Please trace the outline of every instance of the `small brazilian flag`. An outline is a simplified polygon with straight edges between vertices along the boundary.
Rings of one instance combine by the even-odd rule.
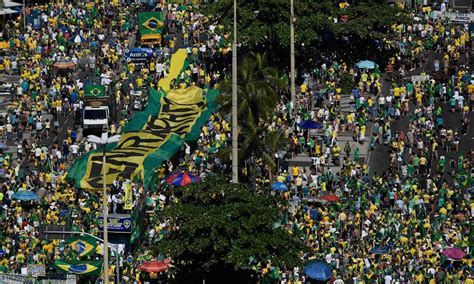
[[[79,257],[82,257],[87,256],[95,252],[97,245],[97,241],[93,238],[89,236],[83,236],[79,237],[72,237],[68,239],[65,243],[71,247],[76,252]]]
[[[86,97],[101,97],[105,96],[105,86],[99,85],[87,85],[83,88],[85,89],[85,93],[84,93]]]
[[[81,275],[99,275],[101,271],[103,260],[91,261],[68,260],[61,260],[57,259],[53,265],[55,268],[64,272]]]
[[[458,183],[459,183],[462,188],[466,188],[472,185],[472,179],[470,175],[469,174],[465,172],[461,172],[461,173],[456,174],[456,179]]]

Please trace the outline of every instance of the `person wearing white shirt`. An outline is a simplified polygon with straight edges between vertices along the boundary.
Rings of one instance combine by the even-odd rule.
[[[384,277],[385,283],[386,284],[391,284],[393,279],[391,275],[387,275]]]
[[[78,155],[79,146],[75,144],[74,144],[70,146],[71,150],[72,153],[74,158],[76,158]]]

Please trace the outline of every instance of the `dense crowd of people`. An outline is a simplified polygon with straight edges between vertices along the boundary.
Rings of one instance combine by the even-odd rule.
[[[311,248],[304,259],[323,259],[332,269],[335,283],[396,283],[472,283],[472,247],[471,224],[474,208],[471,198],[470,181],[474,152],[464,145],[470,122],[474,81],[468,68],[470,43],[467,25],[450,24],[442,18],[434,20],[422,13],[412,25],[394,25],[390,37],[384,41],[385,48],[395,55],[387,60],[400,76],[383,75],[378,66],[363,67],[336,59],[321,62],[303,75],[295,107],[290,103],[287,89],[278,90],[281,98],[268,129],[282,129],[289,141],[286,155],[275,154],[278,164],[275,181],[267,179],[269,168],[259,161],[257,167],[259,192],[268,192],[274,181],[286,183],[288,190],[271,194],[282,194],[288,201],[288,210],[281,225]],[[146,105],[146,88],[153,87],[169,72],[171,56],[177,47],[177,32],[182,34],[182,46],[188,50],[187,67],[173,83],[172,88],[184,88],[194,85],[204,88],[219,88],[231,54],[230,37],[219,22],[200,14],[196,6],[166,5],[166,25],[170,30],[163,39],[161,53],[143,66],[127,61],[124,55],[127,48],[136,45],[135,35],[138,30],[133,14],[139,7],[112,2],[111,6],[92,4],[49,4],[34,8],[41,10],[41,30],[36,30],[29,26],[23,31],[20,20],[9,21],[4,32],[10,40],[11,56],[3,58],[4,71],[18,73],[21,77],[4,119],[1,142],[16,149],[15,153],[3,155],[0,190],[0,272],[19,273],[26,264],[50,264],[71,251],[58,240],[50,241],[40,239],[40,224],[66,225],[95,235],[99,235],[98,218],[101,200],[95,193],[75,188],[65,178],[72,161],[98,147],[83,138],[80,122],[84,105],[84,85],[99,81],[115,99],[118,114],[109,127],[110,135],[117,134],[141,107]],[[196,145],[185,144],[175,162],[167,161],[156,172],[156,186],[147,191],[139,184],[132,183],[135,204],[146,195],[148,209],[162,208],[176,199],[173,191],[162,181],[171,173],[183,171],[203,176],[211,172],[229,173],[230,167],[217,154],[231,142],[230,116],[217,112],[204,124]],[[166,223],[155,222],[157,210],[150,210],[142,245],[135,253],[132,262],[122,262],[121,276],[124,281],[140,281],[140,263],[157,257],[149,247],[160,240],[169,229]],[[288,268],[257,265],[254,269],[264,276],[279,269],[281,283],[303,283],[302,268]],[[116,180],[109,193],[109,211],[115,213],[129,212],[123,208],[125,186],[130,180]],[[360,151],[388,150],[387,164],[383,168],[372,170]],[[446,258],[441,250],[452,247],[462,248],[469,256],[458,260]],[[289,166],[289,159],[306,154],[312,162],[310,167]],[[42,201],[19,201],[14,195],[21,190],[33,191]],[[434,71],[413,81],[404,76],[431,64]],[[56,68],[55,63],[72,61],[77,68],[70,72]],[[301,123],[310,120],[318,125],[317,130],[306,130]],[[406,131],[394,126],[402,121],[407,123]],[[135,95],[137,90],[144,90],[142,98]],[[116,269],[112,264],[109,273],[112,277]],[[349,106],[342,102],[349,96]]]
[[[469,129],[473,82],[469,68],[465,67],[469,62],[467,25],[449,25],[444,19],[434,20],[429,19],[410,26],[394,25],[393,37],[385,41],[397,52],[388,62],[396,66],[401,76],[383,78],[377,69],[348,68],[347,64],[335,61],[324,63],[308,74],[300,88],[299,106],[294,123],[290,149],[291,157],[305,153],[312,157],[312,167],[290,167],[289,172],[281,171],[278,181],[287,183],[290,192],[281,193],[289,200],[289,212],[283,225],[291,232],[298,235],[311,249],[307,259],[323,259],[332,269],[335,283],[454,283],[472,283],[472,242],[471,227],[472,213],[471,189],[465,175],[469,179],[472,173],[473,152],[468,145],[461,151],[460,144]],[[387,165],[369,171],[369,163],[359,158],[359,147],[368,142],[368,152],[377,148],[388,150]],[[353,101],[349,110],[340,106],[343,78],[347,73],[354,77],[355,87],[352,91]],[[282,273],[283,283],[304,283],[304,275],[297,268]],[[468,254],[464,259],[449,259],[443,253],[443,249],[458,247]],[[299,123],[306,120],[316,121],[321,127],[316,133],[300,128]],[[339,145],[338,138],[342,135],[351,136],[354,143]],[[406,120],[407,129],[395,131],[393,125]],[[279,267],[257,267],[268,275]],[[405,77],[420,67],[422,76]],[[342,165],[341,171],[333,173],[330,169],[335,165]],[[426,75],[425,70],[434,70]]]

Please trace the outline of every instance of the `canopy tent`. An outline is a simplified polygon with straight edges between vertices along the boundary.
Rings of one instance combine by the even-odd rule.
[[[22,7],[24,5],[21,3],[19,3],[7,0],[4,0],[3,3],[5,5],[2,5],[6,8],[18,7]]]
[[[363,69],[374,69],[376,64],[375,63],[375,62],[367,60],[363,60],[365,61],[361,61],[356,64],[357,67]]]
[[[7,15],[11,14],[18,13],[18,11],[8,8],[3,8],[5,9],[0,9],[0,15]]]
[[[140,266],[140,269],[142,272],[157,273],[165,271],[169,269],[169,265],[170,259],[169,260],[168,258],[163,261],[154,260],[148,261],[144,263]]]
[[[35,192],[27,190],[20,190],[16,192],[15,192],[12,197],[14,199],[24,201],[29,201],[36,200],[38,199],[38,195]]]

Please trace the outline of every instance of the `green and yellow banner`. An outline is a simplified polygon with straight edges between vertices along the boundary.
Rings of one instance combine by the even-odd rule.
[[[194,86],[186,89],[170,90],[166,94],[163,88],[158,91],[151,88],[147,108],[142,112],[136,113],[133,118],[124,128],[121,139],[118,143],[109,145],[106,149],[106,167],[107,183],[109,187],[116,178],[138,179],[144,181],[144,185],[148,188],[152,183],[154,175],[154,169],[161,166],[162,162],[171,159],[183,145],[183,141],[195,141],[199,136],[201,127],[207,120],[211,113],[215,111],[217,106],[216,100],[219,90],[204,90]],[[72,165],[66,178],[75,180],[75,187],[93,190],[102,190],[102,151],[98,150],[88,153]],[[180,69],[182,69],[185,63],[180,61]]]
[[[65,241],[65,243],[71,247],[77,254],[80,257],[88,256],[89,255],[96,251],[97,245],[97,240],[89,236],[82,236],[80,237],[72,237]]]
[[[163,13],[161,12],[143,12],[138,14],[139,30],[142,37],[146,35],[157,35],[162,33],[163,25],[164,27],[163,18]]]
[[[99,275],[101,271],[103,260],[91,261],[68,260],[56,260],[53,266],[57,269],[67,273],[82,275]]]
[[[105,96],[105,86],[101,85],[85,85],[84,90],[84,96],[89,97],[101,97]]]

